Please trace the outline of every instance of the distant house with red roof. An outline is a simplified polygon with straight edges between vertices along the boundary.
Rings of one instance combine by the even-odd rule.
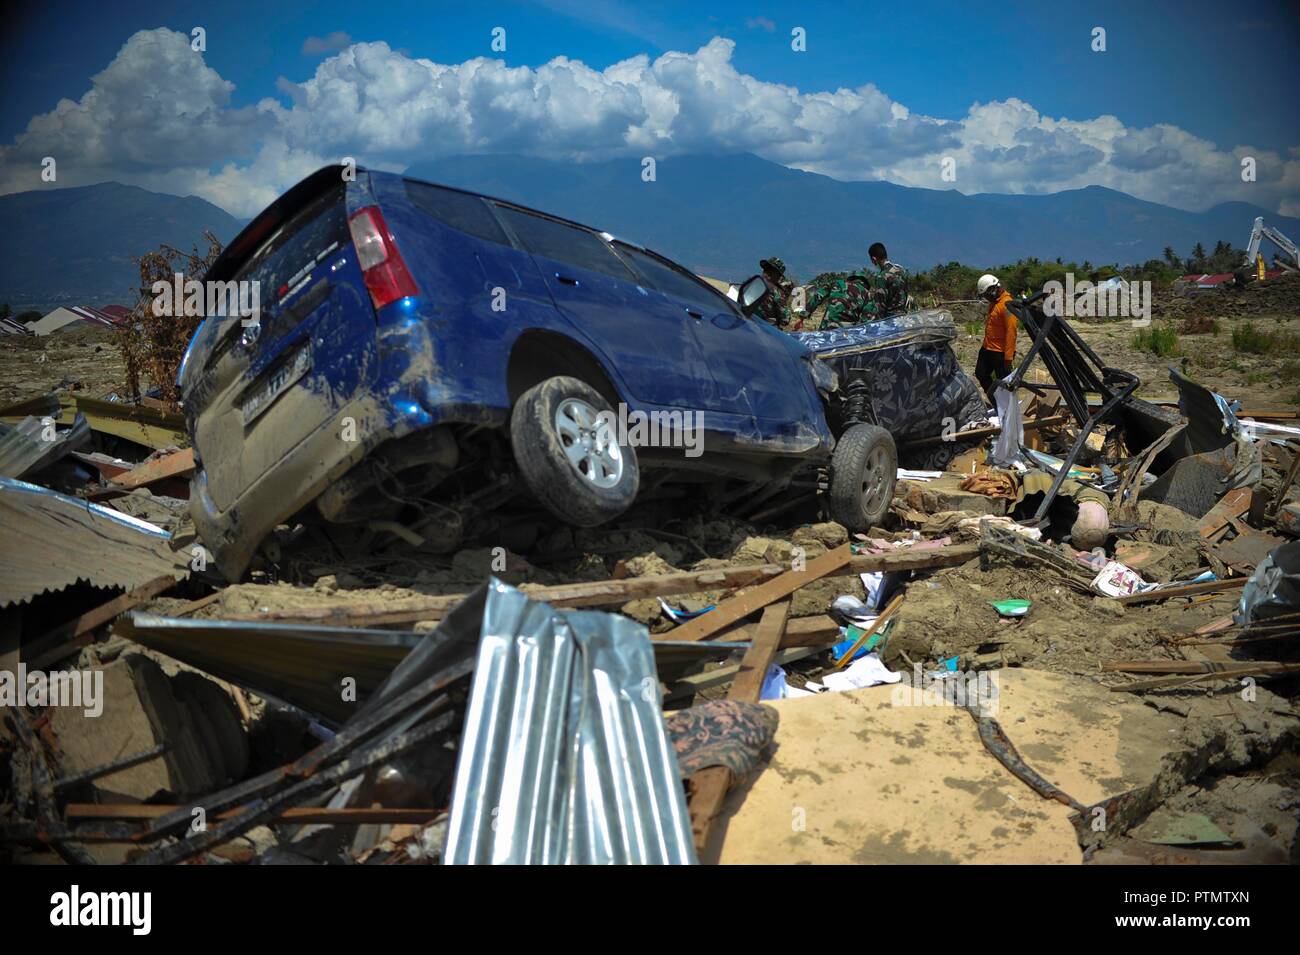
[[[69,307],[59,307],[38,320],[28,324],[28,330],[39,336],[48,335],[78,323],[110,329],[120,327],[128,318],[131,310],[119,305],[108,305],[101,308],[80,305]]]

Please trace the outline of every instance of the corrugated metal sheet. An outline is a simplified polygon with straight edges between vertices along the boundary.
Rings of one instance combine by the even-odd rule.
[[[0,578],[0,607],[25,602],[38,594],[60,590],[80,581],[99,587],[133,589],[167,573],[179,579],[188,575],[188,554],[171,552],[168,533],[139,519],[18,480],[0,477]]]
[[[117,625],[117,633],[227,681],[299,707],[331,722],[340,724],[357,712],[357,701],[367,699],[421,640],[424,634],[283,623],[170,618],[135,611]],[[352,701],[343,700],[343,677],[355,679],[357,692]]]
[[[70,428],[55,432],[52,441],[45,438],[46,420],[31,415],[13,427],[0,423],[0,476],[18,478],[36,472],[89,442],[91,431],[85,416],[78,412]]]
[[[165,617],[136,611],[118,623],[116,632],[141,644],[232,683],[295,705],[329,722],[342,723],[356,712],[357,702],[343,700],[340,681],[346,676],[356,680],[356,701],[366,701],[400,664],[427,637],[426,633],[363,629],[279,621],[248,621]],[[652,645],[658,669],[676,672],[691,662],[720,658],[748,645],[743,643],[659,642]],[[473,636],[476,640],[481,623],[473,620]]]
[[[447,863],[693,863],[695,858],[688,815],[675,757],[665,733],[651,642],[646,627],[622,616],[592,611],[558,611],[494,579],[490,583],[456,775],[445,857]]]

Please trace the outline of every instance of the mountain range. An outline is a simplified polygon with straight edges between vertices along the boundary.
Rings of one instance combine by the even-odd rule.
[[[1243,248],[1256,215],[1295,239],[1300,239],[1300,221],[1241,202],[1222,203],[1199,213],[1176,209],[1096,186],[1044,195],[963,194],[957,191],[914,188],[883,182],[845,182],[785,167],[750,154],[674,156],[656,161],[653,181],[646,181],[638,158],[579,164],[512,155],[462,156],[414,164],[407,175],[498,196],[591,225],[662,252],[704,275],[735,280],[756,272],[759,258],[780,255],[797,278],[863,266],[871,242],[884,241],[893,260],[914,271],[954,260],[984,268],[1026,257],[1125,264],[1160,258],[1167,245],[1185,257],[1199,241],[1209,250],[1221,238]],[[228,242],[245,223],[201,198],[171,196],[112,182],[89,186],[31,191],[0,197],[0,301],[20,305],[132,303],[139,274],[130,259],[165,242],[187,251],[207,228]]]
[[[1078,262],[1131,264],[1162,257],[1166,245],[1185,257],[1199,241],[1209,250],[1220,238],[1244,248],[1256,215],[1295,239],[1300,236],[1300,222],[1242,202],[1223,203],[1197,213],[1145,201],[1099,185],[1044,195],[963,194],[956,191],[915,188],[884,182],[846,182],[785,167],[750,154],[725,156],[683,156],[657,161],[654,182],[643,181],[640,160],[619,160],[583,165],[512,156],[464,156],[413,165],[407,175],[491,194],[583,222],[664,253],[703,274],[732,279],[754,273],[759,259],[778,254],[799,279],[865,265],[870,243],[884,241],[893,260],[914,271],[955,260],[978,267],[991,267],[1029,256]]]
[[[224,244],[236,236],[245,223],[202,198],[167,195],[112,181],[87,186],[39,190],[0,196],[0,302],[8,302],[18,311],[29,306],[45,312],[55,305],[135,305],[140,270],[131,260],[166,243],[185,252],[196,246],[204,253],[203,230],[211,230]]]

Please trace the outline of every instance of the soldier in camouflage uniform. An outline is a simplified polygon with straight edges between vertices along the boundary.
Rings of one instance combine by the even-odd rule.
[[[908,274],[902,267],[888,260],[886,248],[883,243],[876,242],[869,249],[869,255],[878,272],[873,285],[873,301],[876,306],[876,317],[886,317],[915,309],[914,302],[908,292]]]
[[[810,316],[821,304],[826,303],[826,310],[820,327],[840,327],[854,325],[877,318],[877,306],[873,296],[873,277],[864,271],[859,270],[844,276],[808,286],[805,301],[805,313]]]
[[[782,259],[774,256],[759,262],[763,275],[773,292],[761,302],[757,310],[760,317],[779,328],[787,328],[792,320],[790,301],[794,286],[793,282],[786,276],[786,267]]]

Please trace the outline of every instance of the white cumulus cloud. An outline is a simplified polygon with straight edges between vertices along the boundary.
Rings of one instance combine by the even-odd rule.
[[[279,77],[275,94],[250,107],[231,107],[232,85],[206,64],[184,34],[161,28],[132,35],[78,101],[63,100],[0,150],[0,193],[39,188],[41,158],[57,158],[60,186],[116,179],[163,191],[199,194],[238,215],[249,216],[314,167],[349,156],[377,168],[400,170],[413,162],[463,153],[513,152],[578,161],[702,152],[750,152],[787,165],[844,179],[883,179],[907,185],[975,192],[1040,193],[1097,184],[1184,208],[1201,209],[1232,198],[1293,214],[1300,205],[1300,146],[1281,154],[1243,144],[1223,148],[1167,123],[1136,129],[1107,114],[1084,120],[1053,119],[1019,98],[973,104],[961,118],[926,117],[873,85],[807,92],[742,73],[733,65],[734,41],[718,36],[696,51],[633,57],[599,71],[563,55],[532,69],[481,57],[450,65],[411,57],[380,42],[352,43],[345,33],[307,39],[303,53],[326,54],[309,77]],[[1242,161],[1253,158],[1256,180],[1244,182]]]

